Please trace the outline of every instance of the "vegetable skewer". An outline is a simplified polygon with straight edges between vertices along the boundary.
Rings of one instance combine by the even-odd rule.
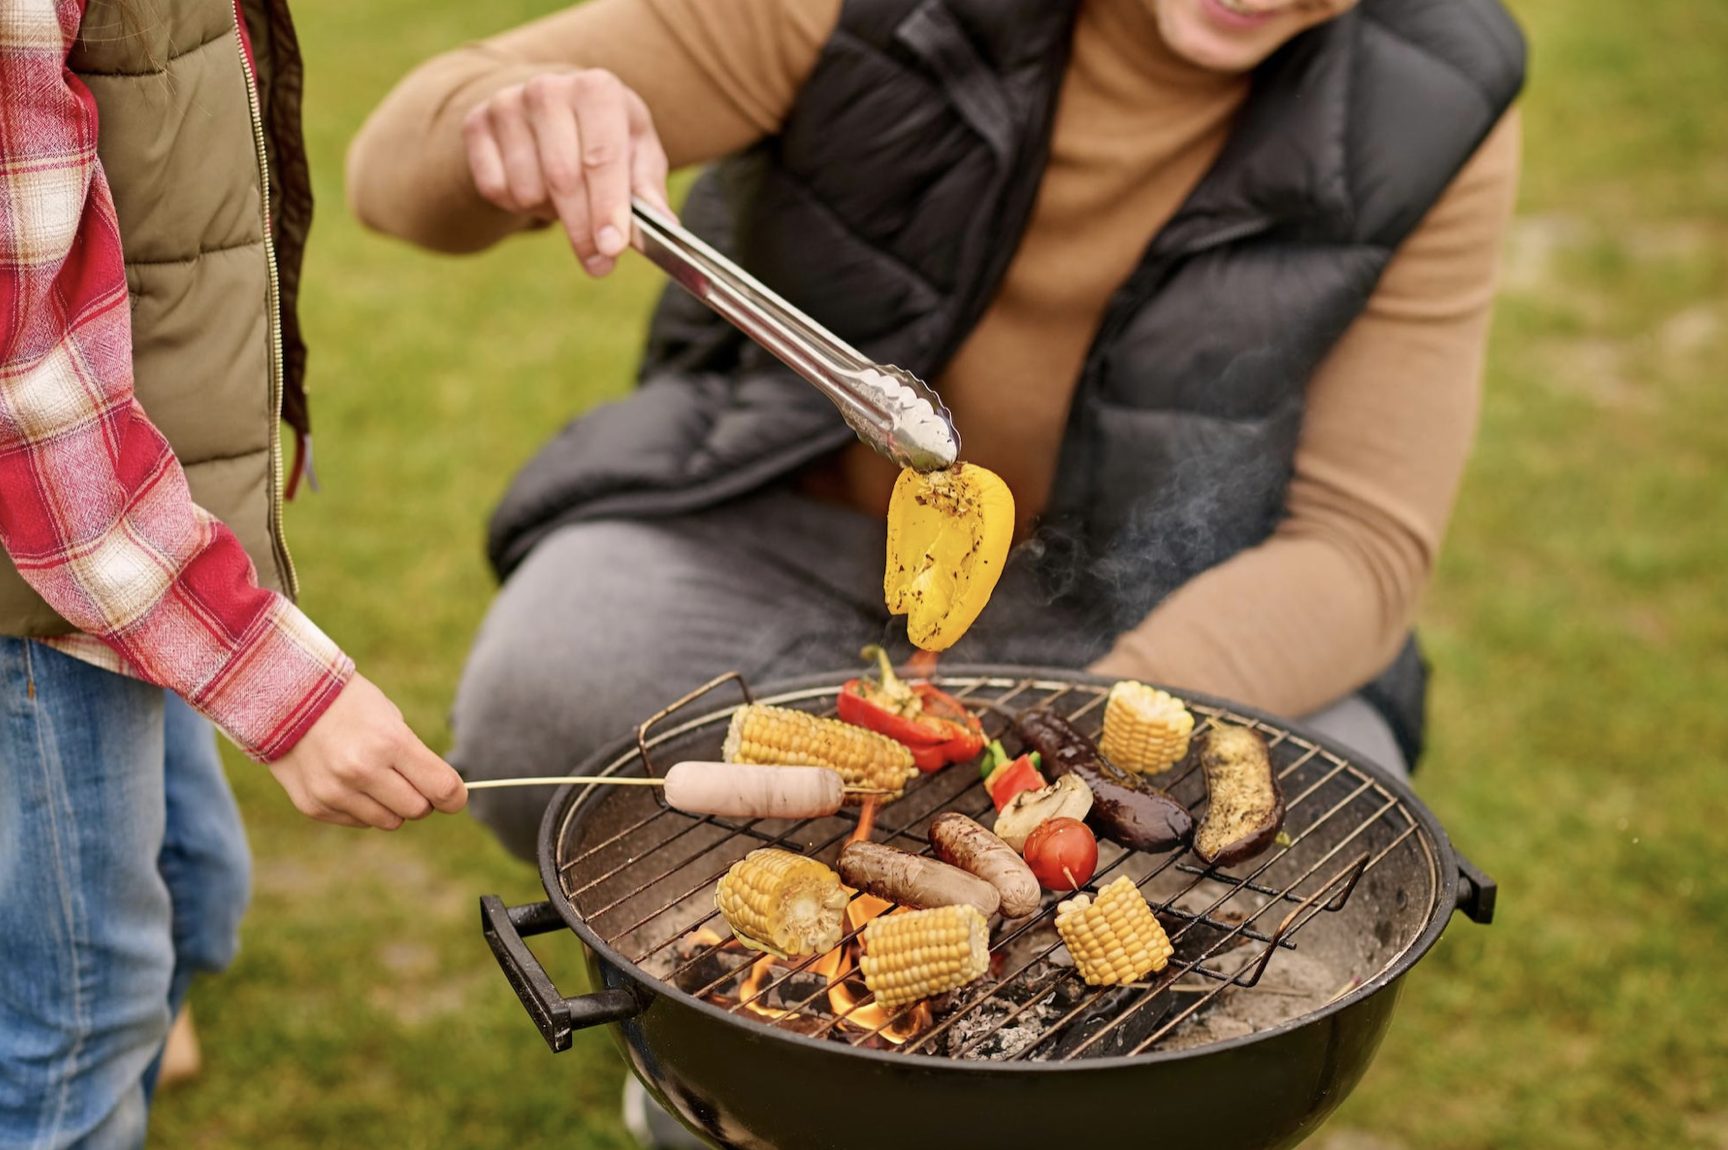
[[[1165,792],[1142,782],[1138,777],[1114,765],[1066,717],[1042,708],[1022,712],[1015,717],[1015,726],[1027,746],[1040,752],[1046,770],[1054,780],[1073,773],[1089,786],[1094,801],[1087,818],[1101,835],[1129,849],[1153,852],[1167,851],[1189,841],[1194,823],[1188,811]]]

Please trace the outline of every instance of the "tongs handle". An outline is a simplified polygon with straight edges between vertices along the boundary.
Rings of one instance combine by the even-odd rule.
[[[861,371],[871,365],[862,354],[819,325],[690,232],[644,201],[633,199],[633,211],[637,228],[636,247],[684,288],[820,387],[837,371]]]
[[[634,246],[676,282],[823,392],[864,440],[899,464],[927,471],[954,465],[960,445],[947,411],[933,391],[902,368],[876,364],[677,223],[674,219],[638,198],[633,198]]]

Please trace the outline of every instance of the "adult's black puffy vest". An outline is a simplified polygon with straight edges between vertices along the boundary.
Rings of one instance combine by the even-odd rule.
[[[1282,513],[1309,377],[1369,299],[1388,260],[1504,113],[1523,83],[1524,40],[1498,0],[1365,0],[1357,8],[1296,38],[1261,66],[1222,154],[1114,295],[1081,373],[1036,554],[1053,593],[1090,606],[1105,627],[1130,627],[1179,584],[1269,535]],[[705,173],[685,203],[684,222],[874,359],[936,379],[989,305],[1027,223],[1044,168],[1078,0],[850,0],[780,134]],[[682,292],[669,288],[655,312],[637,392],[574,420],[521,472],[492,519],[488,552],[503,577],[553,528],[575,520],[695,511],[757,488],[846,443],[851,433],[820,394]],[[1365,692],[1390,721],[1412,762],[1420,751],[1425,673],[1413,642]]]

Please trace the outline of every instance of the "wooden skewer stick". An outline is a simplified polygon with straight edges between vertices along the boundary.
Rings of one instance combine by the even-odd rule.
[[[495,788],[530,786],[560,786],[570,784],[593,784],[633,786],[662,787],[666,785],[664,779],[605,776],[545,776],[482,780],[466,783],[468,790]],[[843,793],[861,795],[885,795],[893,793],[884,789],[848,785],[843,787]]]
[[[636,786],[663,787],[665,783],[663,779],[593,776],[549,776],[509,778],[474,781],[466,783],[468,790],[479,789],[527,786],[560,786],[568,784],[598,784]]]

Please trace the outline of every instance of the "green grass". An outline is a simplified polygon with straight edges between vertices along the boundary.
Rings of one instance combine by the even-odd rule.
[[[1728,395],[1721,366],[1728,358],[1728,6],[1679,0],[1620,5],[1524,0],[1516,5],[1535,41],[1523,203],[1494,341],[1481,440],[1424,618],[1438,671],[1424,792],[1465,851],[1503,883],[1501,920],[1490,930],[1460,922],[1409,980],[1402,1011],[1375,1065],[1333,1125],[1336,1144],[1424,1150],[1728,1146],[1727,878],[1719,862],[1728,792]],[[322,493],[290,510],[309,609],[438,747],[463,652],[493,590],[480,553],[484,517],[516,466],[569,414],[627,389],[653,279],[637,267],[608,285],[589,285],[551,236],[462,261],[433,257],[363,234],[341,208],[341,150],[371,105],[416,58],[551,7],[528,0],[476,4],[302,0],[297,10],[309,61],[307,120],[321,205],[306,277]],[[236,761],[233,772],[255,838],[259,885],[240,963],[194,995],[208,1063],[202,1079],[159,1100],[155,1147],[623,1147],[614,1107],[622,1072],[603,1035],[582,1035],[570,1054],[547,1055],[475,929],[477,894],[529,900],[539,885],[467,819],[441,820],[386,837],[318,827],[296,816],[265,773]],[[579,963],[573,939],[543,939],[538,948],[567,984]]]

